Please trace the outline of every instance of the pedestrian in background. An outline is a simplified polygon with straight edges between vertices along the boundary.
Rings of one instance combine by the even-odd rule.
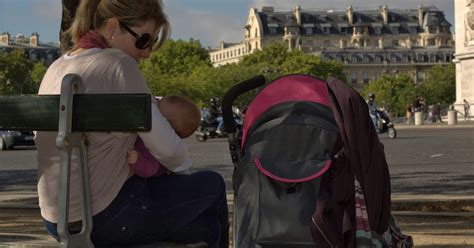
[[[437,122],[438,120],[441,124],[443,122],[441,116],[441,107],[440,103],[437,103],[433,105],[433,114],[432,118],[433,123]]]
[[[406,114],[407,122],[405,123],[410,124],[412,123],[413,115],[413,105],[411,104],[407,104],[406,109]]]
[[[464,103],[464,117],[465,121],[469,120],[470,118],[470,103],[465,99],[463,99]]]

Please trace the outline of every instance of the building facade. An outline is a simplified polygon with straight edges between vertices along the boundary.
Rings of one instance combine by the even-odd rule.
[[[275,11],[273,7],[263,7],[260,11],[254,8],[250,8],[245,28],[245,35],[242,43],[219,48],[210,52],[211,60],[214,66],[237,62],[245,55],[262,48],[274,42],[280,42],[285,44],[289,50],[297,49],[303,52],[320,56],[324,60],[336,60],[341,62],[348,81],[355,83],[368,83],[378,78],[383,73],[392,72],[405,72],[413,76],[416,82],[424,81],[424,71],[436,64],[448,64],[452,62],[454,51],[454,42],[453,35],[450,30],[451,24],[446,20],[443,12],[432,6],[428,7],[419,6],[418,9],[406,10],[390,10],[385,4],[377,10],[355,11],[351,5],[344,11],[304,11],[298,6],[290,11]],[[239,49],[244,52],[239,53]]]
[[[34,62],[41,62],[45,64],[45,65],[49,65],[58,58],[60,57],[60,50],[58,44],[44,44],[40,43],[39,37],[39,33],[33,33],[28,37],[26,37],[21,33],[15,36],[10,35],[8,32],[3,32],[5,33],[0,34],[0,53],[8,53],[15,49],[23,49],[30,60]]]

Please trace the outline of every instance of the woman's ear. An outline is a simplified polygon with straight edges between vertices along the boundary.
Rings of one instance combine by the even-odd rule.
[[[111,18],[109,19],[108,19],[105,26],[106,38],[108,40],[113,40],[114,38],[117,34],[119,30],[119,22],[117,18]]]

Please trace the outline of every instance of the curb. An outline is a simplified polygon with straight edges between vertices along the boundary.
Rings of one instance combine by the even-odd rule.
[[[392,194],[391,200],[392,202],[392,211],[398,211],[437,212],[474,212],[474,195],[441,195],[437,194],[431,195],[419,195],[397,194]],[[13,194],[10,195],[6,194],[0,194],[0,209],[39,209],[38,201],[36,192],[26,193],[27,197],[20,197],[14,198],[19,195]],[[227,192],[227,198],[229,205],[233,205],[233,193]]]
[[[404,124],[400,125],[395,124],[395,129],[399,130],[412,129],[453,129],[451,128],[459,129],[470,128],[474,128],[474,125],[470,124],[462,124],[450,125],[446,124],[444,125],[440,125],[426,124],[417,126],[413,125],[408,125]]]

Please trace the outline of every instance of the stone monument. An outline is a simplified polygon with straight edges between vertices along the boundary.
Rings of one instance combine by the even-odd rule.
[[[472,104],[474,103],[474,0],[454,0],[455,8],[455,57],[454,61],[456,65],[456,101],[454,104],[455,109],[464,114],[463,103],[464,98]]]

